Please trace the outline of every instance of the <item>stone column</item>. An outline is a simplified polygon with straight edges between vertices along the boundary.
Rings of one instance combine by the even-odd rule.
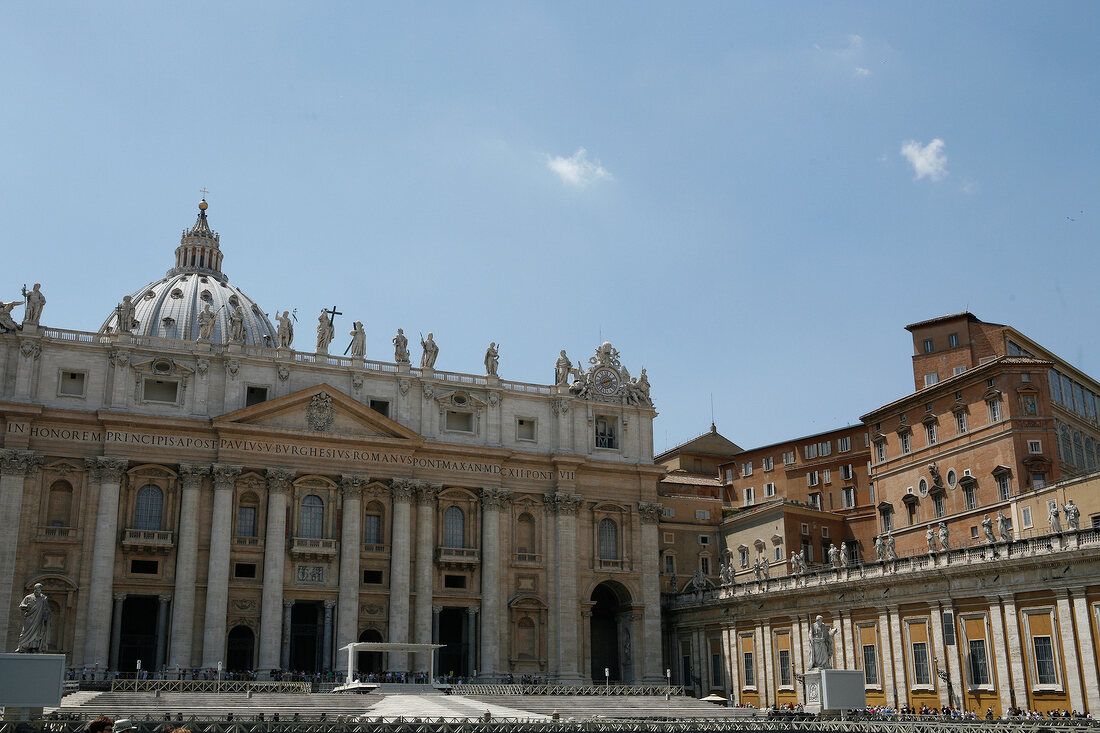
[[[731,629],[727,626],[723,626],[721,630],[721,640],[724,669],[724,679],[723,694],[729,700],[733,700],[733,671],[731,661],[730,649]]]
[[[478,606],[470,606],[465,609],[467,620],[467,660],[468,672],[472,675],[477,669],[477,617],[480,610]]]
[[[17,552],[20,548],[19,539],[20,521],[25,479],[34,473],[42,458],[29,451],[0,449],[0,517],[9,518],[0,527],[0,644],[7,644],[9,622],[20,617],[13,607],[12,589],[15,584],[15,562]]]
[[[937,605],[931,605],[929,611],[931,622],[932,637],[929,642],[931,671],[934,676],[935,683],[941,707],[949,705],[948,687],[944,679],[940,678],[938,673],[940,664],[947,665],[947,648],[944,642],[942,615]]]
[[[879,644],[882,658],[883,680],[883,688],[885,693],[887,706],[898,708],[902,703],[898,698],[894,670],[894,656],[892,652],[890,614],[884,609],[879,612],[878,627]]]
[[[390,585],[388,626],[389,634],[388,643],[407,643],[409,634],[410,552],[411,534],[410,509],[414,483],[408,479],[396,478],[391,481],[392,511]],[[407,652],[389,652],[389,667],[391,671],[405,672],[409,671]]]
[[[909,688],[906,681],[906,666],[905,661],[906,657],[903,647],[904,642],[901,625],[899,606],[890,606],[889,611],[891,645],[894,670],[894,680],[895,694],[898,706],[907,706],[909,702],[908,692]]]
[[[580,684],[583,676],[577,668],[577,661],[582,656],[577,644],[578,620],[578,611],[576,559],[577,540],[576,531],[576,515],[582,501],[581,495],[562,492],[555,492],[544,497],[551,514],[555,517],[554,550],[556,576],[548,579],[557,586],[555,605],[550,611],[557,618],[558,646],[551,652],[557,654],[557,682],[568,684]]]
[[[128,462],[124,458],[86,458],[86,466],[99,477],[100,488],[92,555],[92,569],[88,592],[88,611],[84,661],[87,666],[97,665],[104,669],[108,669],[108,650],[110,637],[108,623],[111,613],[116,546],[118,538],[118,517],[120,484]]]
[[[741,663],[742,659],[739,648],[740,639],[738,635],[736,626],[730,625],[728,632],[729,639],[726,652],[730,657],[730,685],[732,692],[732,700],[736,703],[741,703]],[[674,648],[670,655],[669,660],[670,669],[679,664],[679,650]]]
[[[159,672],[166,662],[167,643],[168,637],[169,602],[171,601],[172,596],[168,595],[158,595],[158,616],[156,630],[155,657],[153,668],[150,673],[154,675]]]
[[[322,670],[326,672],[332,670],[332,652],[333,630],[333,611],[336,605],[336,601],[330,600],[323,601],[324,613],[324,617],[322,659]]]
[[[361,580],[360,571],[360,560],[362,544],[362,505],[361,501],[362,487],[366,482],[361,476],[344,475],[341,481],[342,515],[339,579],[339,602],[337,616],[336,647],[339,649],[358,640],[359,594]]]
[[[1073,627],[1073,617],[1068,589],[1062,588],[1057,591],[1057,610],[1059,634],[1061,638],[1066,685],[1071,709],[1081,712],[1086,707],[1081,683],[1081,663],[1078,642]],[[1078,629],[1078,634],[1083,635],[1091,633],[1091,629],[1087,627],[1083,629]],[[1090,659],[1089,664],[1095,664],[1094,660]]]
[[[798,617],[791,617],[791,637],[792,681],[794,688],[797,703],[805,703],[802,686],[794,675],[799,674],[798,667],[796,661],[800,663],[802,659],[802,639],[801,630]]]
[[[851,616],[850,611],[847,615],[842,612],[838,612],[838,622],[840,627],[841,645],[843,652],[843,660],[837,666],[841,669],[856,669],[852,631],[850,620]]]
[[[282,635],[280,651],[280,668],[284,670],[289,669],[291,633],[292,609],[295,601],[291,599],[284,599],[282,602],[283,613],[282,620]]]
[[[960,662],[957,626],[957,616],[951,603],[948,599],[941,609],[941,617],[943,612],[951,612],[952,631],[955,642],[952,649],[944,648],[949,679],[949,703],[958,707],[962,706],[962,696],[966,683]]]
[[[1013,596],[1010,594],[1000,600],[1004,607],[1007,655],[1010,672],[1008,677],[1008,681],[1011,693],[1011,699],[1015,700],[1015,705],[1027,700],[1027,687],[1023,664],[1025,644],[1019,633],[1018,615]]]
[[[440,615],[444,606],[432,606],[432,643],[439,643],[440,633]],[[434,662],[434,669],[437,676],[442,673],[439,667],[438,649],[433,650]],[[429,680],[430,685],[435,680]]]
[[[502,586],[500,570],[501,556],[500,529],[501,508],[511,501],[512,491],[484,487],[481,491],[482,523],[481,554],[481,631],[480,638],[481,676],[487,679],[499,676],[503,671],[500,656],[500,641],[504,620],[502,616]]]
[[[638,506],[641,523],[641,601],[644,606],[642,621],[642,635],[635,645],[635,651],[641,668],[636,676],[643,685],[660,685],[664,679],[660,649],[661,627],[661,605],[659,559],[659,524],[663,511],[662,505],[654,502],[640,502]]]
[[[126,593],[113,594],[113,602],[108,669],[113,670],[118,670],[118,662],[120,650],[123,606],[126,597]]]
[[[770,622],[766,621],[758,627],[761,649],[761,666],[759,671],[758,686],[762,701],[769,706],[775,702],[774,689],[775,685],[774,674],[774,667],[772,661],[772,643]],[[709,675],[705,666],[701,677],[705,680],[703,690],[709,690]],[[708,656],[709,650],[703,649],[703,657]]]
[[[998,597],[987,598],[989,609],[989,615],[992,638],[989,645],[995,669],[995,685],[998,695],[1001,709],[1000,714],[1004,714],[1010,705],[1010,693],[1011,685],[1009,678],[1008,666],[1006,661],[1007,651],[1002,613]]]
[[[172,608],[172,628],[168,664],[189,669],[193,664],[192,651],[195,626],[195,606],[199,519],[200,490],[203,480],[211,471],[208,465],[180,464],[179,469],[182,487],[178,541],[176,557],[174,600]]]
[[[431,643],[433,586],[433,560],[432,556],[435,544],[435,531],[436,497],[440,488],[424,482],[418,482],[415,489],[417,535],[416,539],[415,602],[413,613],[414,644]],[[415,667],[417,671],[427,672],[431,655],[419,652],[416,656]]]
[[[289,616],[285,610],[283,600],[286,547],[286,511],[288,490],[294,475],[292,471],[280,468],[268,468],[266,474],[268,489],[268,502],[264,543],[263,587],[262,591],[258,667],[260,673],[266,675],[276,668],[286,669],[289,637]]]
[[[230,549],[232,528],[233,495],[236,479],[242,470],[240,466],[213,464],[214,499],[207,579],[207,589],[204,637],[201,666],[205,668],[215,668],[219,662],[224,660],[226,635]]]
[[[593,602],[582,602],[580,606],[580,647],[582,654],[580,660],[580,670],[586,684],[593,684],[596,680],[591,678],[592,659],[591,648],[591,623]]]
[[[124,349],[112,348],[109,353],[109,360],[112,367],[113,376],[111,406],[115,408],[125,408],[128,402],[127,395],[128,390],[132,388],[129,368],[130,352]]]
[[[1077,642],[1080,647],[1084,685],[1084,692],[1088,710],[1095,718],[1100,711],[1100,683],[1098,683],[1097,657],[1094,651],[1089,605],[1085,587],[1074,588],[1073,609],[1077,632]]]

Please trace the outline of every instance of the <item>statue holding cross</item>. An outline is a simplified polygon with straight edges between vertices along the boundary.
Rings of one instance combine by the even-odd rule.
[[[333,307],[332,309],[322,309],[319,317],[317,329],[317,353],[327,354],[329,345],[335,337],[334,322],[335,315],[343,315]]]

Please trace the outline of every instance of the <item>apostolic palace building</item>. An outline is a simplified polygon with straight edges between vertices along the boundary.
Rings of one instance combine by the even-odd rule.
[[[486,354],[484,375],[436,371],[438,349],[429,333],[419,367],[412,365],[405,336],[397,332],[392,361],[365,360],[361,338],[353,333],[351,356],[329,355],[334,314],[323,314],[294,348],[291,321],[283,312],[278,326],[223,273],[219,235],[209,227],[205,200],[192,227],[183,232],[167,275],[102,305],[105,319],[97,333],[69,330],[50,324],[42,288],[27,292],[23,323],[15,323],[10,302],[0,307],[0,517],[0,636],[8,652],[17,646],[19,600],[41,582],[52,610],[49,649],[91,672],[144,669],[159,673],[221,666],[231,670],[333,670],[338,649],[353,641],[439,643],[439,672],[492,679],[510,673],[566,682],[611,679],[638,682],[663,681],[657,487],[662,472],[652,459],[653,408],[644,371],[633,379],[610,344],[601,344],[582,368],[560,353],[552,386],[512,382],[498,377],[495,344]],[[425,653],[390,652],[387,658],[364,655],[365,671],[428,671]]]

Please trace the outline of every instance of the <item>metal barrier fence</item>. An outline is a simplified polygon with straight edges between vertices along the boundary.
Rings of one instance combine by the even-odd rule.
[[[572,685],[478,684],[456,685],[453,689],[454,694],[465,695],[519,695],[542,696],[662,696],[668,693],[679,696],[684,694],[684,686],[602,685]]]
[[[111,682],[110,692],[149,692],[192,693],[311,693],[311,682],[244,681],[234,680],[152,680],[118,679]]]

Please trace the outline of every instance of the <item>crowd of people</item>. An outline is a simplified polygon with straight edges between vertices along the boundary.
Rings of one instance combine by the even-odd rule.
[[[988,707],[984,713],[959,709],[953,706],[938,707],[924,705],[917,707],[907,707],[895,708],[887,706],[868,706],[863,713],[881,717],[916,716],[933,716],[961,721],[992,720],[998,719],[992,708]],[[1091,713],[1084,713],[1073,710],[1055,709],[1046,711],[1030,710],[1011,706],[1005,715],[999,719],[1043,720],[1065,718],[1092,719]]]

